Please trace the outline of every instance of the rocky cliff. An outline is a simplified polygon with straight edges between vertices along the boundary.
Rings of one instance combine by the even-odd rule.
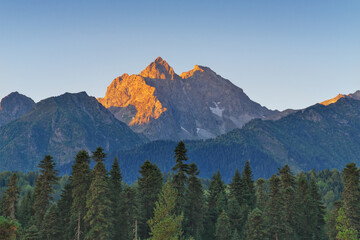
[[[104,98],[99,98],[98,101],[107,108],[120,120],[126,123],[136,132],[143,133],[151,140],[166,139],[176,140],[181,139],[203,139],[212,138],[236,128],[239,128],[252,119],[257,118],[263,119],[278,112],[271,111],[250,99],[242,90],[207,67],[197,65],[190,71],[177,75],[168,63],[159,57],[138,75],[131,75],[125,74],[113,80],[108,88]]]
[[[0,103],[0,126],[1,126],[21,117],[27,113],[34,107],[35,103],[32,99],[16,92],[11,93],[2,99]]]

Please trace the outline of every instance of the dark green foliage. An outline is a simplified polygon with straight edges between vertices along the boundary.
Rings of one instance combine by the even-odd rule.
[[[246,237],[247,239],[256,240],[261,240],[265,239],[267,235],[266,228],[264,223],[262,211],[257,208],[255,208],[248,216],[248,220],[246,226]]]
[[[21,239],[24,240],[41,240],[43,239],[40,235],[39,229],[35,226],[37,225],[31,225],[29,228],[25,229],[23,234],[22,235]]]
[[[21,230],[21,226],[20,225],[15,219],[7,218],[0,216],[0,236],[2,240],[15,240],[19,234]]]
[[[149,219],[153,217],[153,211],[159,194],[162,188],[163,183],[163,179],[162,174],[158,167],[154,164],[147,160],[146,160],[141,167],[140,172],[141,176],[138,180],[139,190],[139,208],[141,217],[139,220],[139,235],[141,239],[145,239],[149,236],[148,234],[150,229],[146,222]]]
[[[177,202],[177,206],[176,210],[179,215],[184,209],[183,210],[183,205],[185,201],[184,194],[185,196],[186,185],[188,177],[189,171],[189,165],[183,162],[188,160],[186,153],[187,151],[185,147],[185,144],[181,141],[180,141],[174,151],[174,158],[176,159],[176,163],[172,170],[174,171],[174,175],[172,183],[178,194]]]
[[[137,200],[136,188],[127,186],[123,192],[121,197],[122,199],[121,211],[124,218],[121,222],[121,226],[115,226],[121,229],[121,236],[119,239],[129,240],[133,240],[134,234],[135,223],[138,219],[139,211],[139,206]]]
[[[326,207],[324,205],[321,199],[322,199],[317,186],[313,177],[310,181],[310,190],[309,188],[310,194],[310,204],[309,209],[311,213],[311,218],[313,219],[309,219],[309,222],[311,222],[312,230],[312,238],[321,240],[322,239],[326,239],[325,230],[325,219],[324,219]]]
[[[239,234],[243,232],[244,223],[246,222],[245,216],[242,213],[242,211],[237,199],[235,197],[231,197],[228,202],[227,214],[229,218],[230,224],[230,225],[232,232],[236,231],[238,235]]]
[[[90,157],[87,151],[82,150],[77,153],[75,158],[75,162],[72,168],[72,175],[70,179],[71,183],[72,197],[71,209],[70,224],[71,225],[69,234],[72,238],[79,235],[81,239],[84,233],[86,233],[87,227],[84,222],[83,219],[86,213],[86,198],[90,185],[92,178],[92,173],[90,167]],[[79,234],[75,233],[81,233]]]
[[[343,208],[340,208],[338,212],[338,215],[336,219],[336,226],[337,234],[336,239],[341,240],[358,240],[358,232],[355,228],[351,223],[349,218],[347,217],[345,212]]]
[[[219,216],[216,223],[216,240],[231,240],[231,238],[232,232],[231,232],[229,219],[224,209]]]
[[[2,215],[6,217],[10,217],[10,219],[14,220],[15,218],[16,206],[18,201],[19,195],[19,189],[17,185],[17,180],[18,180],[16,175],[15,172],[12,176],[7,189],[4,194],[1,205],[2,209]]]
[[[110,196],[112,204],[111,208],[113,212],[112,221],[113,219],[113,225],[114,229],[112,230],[114,233],[114,239],[121,239],[122,235],[121,234],[122,231],[121,226],[123,226],[123,223],[125,220],[121,210],[122,200],[122,177],[119,166],[118,161],[119,160],[115,157],[110,173],[109,182],[110,192]]]
[[[43,219],[45,215],[49,205],[53,198],[52,194],[54,193],[54,185],[57,184],[58,179],[57,175],[57,171],[55,168],[55,164],[52,157],[48,154],[44,159],[40,161],[39,165],[40,171],[40,175],[37,180],[34,191],[34,205],[33,205],[36,224],[40,230],[43,222]]]
[[[343,180],[344,182],[344,189],[342,194],[343,200],[343,210],[345,215],[348,220],[351,227],[358,232],[360,232],[360,200],[359,177],[359,171],[354,163],[346,164],[346,168],[343,170],[344,174]]]
[[[337,219],[339,211],[342,206],[342,202],[340,201],[338,201],[334,203],[334,209],[328,214],[327,219],[327,234],[330,240],[336,240],[337,234],[338,234],[337,225]]]
[[[268,198],[265,188],[266,180],[261,178],[256,181],[256,207],[262,211],[265,209]]]
[[[103,240],[112,239],[113,235],[112,208],[111,210],[112,203],[110,197],[110,191],[108,183],[107,171],[103,162],[106,155],[102,150],[103,149],[99,147],[93,154],[92,158],[97,162],[94,168],[94,176],[87,194],[86,199],[86,207],[87,211],[84,218],[86,225],[87,223],[88,229],[85,238],[88,239],[94,239]]]
[[[34,202],[34,198],[33,194],[31,190],[28,190],[20,202],[19,210],[18,213],[18,217],[19,221],[24,229],[26,229],[35,223],[34,214],[34,207],[33,209]]]
[[[240,206],[241,205],[242,199],[242,186],[241,177],[238,169],[237,168],[230,184],[230,197],[234,197],[238,202]]]
[[[203,191],[200,179],[196,176],[200,173],[199,172],[195,163],[189,164],[189,170],[188,187],[184,196],[185,200],[184,207],[184,228],[185,236],[199,237],[203,229],[204,211],[204,200]]]
[[[74,225],[71,224],[71,209],[73,201],[72,195],[73,191],[72,184],[70,183],[66,185],[65,185],[60,198],[57,204],[58,212],[58,216],[59,236],[63,239],[73,239],[74,237]]]
[[[62,233],[61,230],[62,225],[61,227],[59,220],[57,204],[52,204],[45,215],[43,222],[43,224],[41,234],[43,239],[54,240],[61,240],[63,239],[60,234]]]

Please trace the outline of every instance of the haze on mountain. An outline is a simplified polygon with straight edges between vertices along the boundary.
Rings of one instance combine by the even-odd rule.
[[[159,56],[138,75],[131,75],[125,74],[115,79],[108,87],[104,98],[98,98],[98,101],[112,112],[116,118],[128,124],[136,133],[142,133],[152,140],[165,139],[169,140],[192,139],[209,139],[228,132],[236,128],[240,128],[246,123],[255,118],[263,119],[280,113],[276,111],[272,111],[251,100],[242,90],[207,67],[197,65],[190,71],[177,75],[169,64]]]
[[[16,120],[5,125],[0,128],[0,171],[25,171],[35,170],[39,161],[49,154],[53,156],[59,167],[65,164],[72,162],[77,152],[83,149],[89,151],[93,151],[100,145],[106,152],[110,152],[121,149],[128,149],[142,143],[147,142],[146,138],[135,133],[125,124],[118,120],[94,98],[89,96],[84,92],[74,94],[66,93],[57,97],[52,97],[41,101],[34,106],[31,111]],[[14,94],[19,98],[14,107],[18,106],[19,100],[25,97]]]

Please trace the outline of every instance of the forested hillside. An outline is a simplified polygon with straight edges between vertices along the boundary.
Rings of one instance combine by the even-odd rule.
[[[220,172],[214,172],[206,187],[202,182],[208,182],[199,178],[200,170],[189,157],[184,143],[179,141],[173,152],[172,175],[163,174],[157,165],[147,160],[137,170],[141,174],[135,183],[128,185],[122,181],[122,173],[129,169],[120,169],[118,159],[108,159],[106,154],[100,146],[90,155],[85,151],[81,151],[76,155],[70,178],[66,176],[60,178],[55,164],[51,156],[47,156],[39,163],[39,173],[16,173],[4,172],[0,174],[1,206],[0,235],[12,240],[11,236],[17,236],[21,239],[161,239],[212,239],[221,240],[244,239],[336,239],[344,234],[348,234],[355,239],[360,231],[359,171],[354,163],[348,164],[341,174],[337,169],[331,170],[302,172],[295,175],[287,164],[281,167],[268,179],[254,179],[249,162],[245,162],[241,171],[233,169],[233,176],[230,184],[225,184]],[[104,162],[113,162],[110,171],[106,170]],[[90,168],[92,160],[96,166]],[[60,196],[55,195],[61,190]]]

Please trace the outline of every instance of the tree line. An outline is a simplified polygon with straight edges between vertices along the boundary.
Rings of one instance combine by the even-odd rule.
[[[18,180],[19,173],[13,173],[1,200],[0,233],[1,239],[45,239],[54,240],[61,239],[132,240],[136,239],[163,240],[189,239],[200,240],[237,240],[244,239],[259,240],[269,239],[282,240],[337,239],[350,240],[359,238],[360,228],[360,204],[359,171],[354,163],[348,164],[342,173],[343,183],[341,199],[326,208],[321,192],[325,187],[317,183],[314,172],[294,174],[287,164],[269,179],[253,179],[250,163],[246,162],[241,173],[237,168],[230,184],[226,185],[222,179],[220,172],[214,173],[206,189],[199,177],[199,170],[195,163],[188,163],[187,151],[184,142],[179,142],[174,151],[174,165],[172,174],[164,175],[156,165],[146,160],[139,169],[140,176],[136,182],[131,185],[124,185],[117,158],[115,158],[109,172],[105,167],[106,154],[100,146],[90,155],[86,150],[78,151],[72,169],[72,174],[63,185],[61,196],[54,195],[60,180],[54,159],[48,155],[38,165],[39,169],[34,188],[28,190],[21,198]],[[330,174],[335,179],[336,172],[324,172],[323,180]],[[96,165],[91,169],[91,159]]]

